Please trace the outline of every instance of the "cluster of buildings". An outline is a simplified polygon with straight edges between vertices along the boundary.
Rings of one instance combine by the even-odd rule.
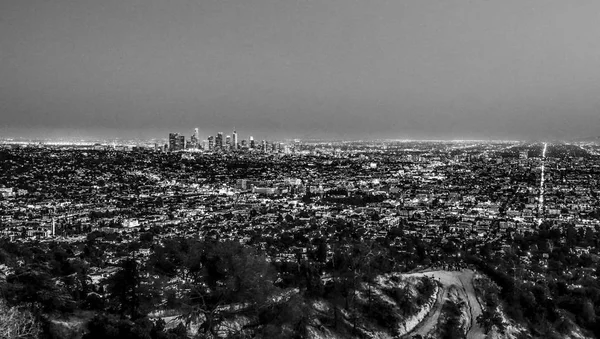
[[[205,140],[200,140],[199,133],[199,129],[195,128],[193,133],[188,140],[185,136],[177,133],[169,133],[168,144],[163,148],[167,151],[195,150],[229,152],[233,151],[252,150],[258,150],[267,153],[271,152],[276,153],[289,153],[292,149],[283,143],[271,142],[264,140],[258,143],[254,140],[253,136],[249,136],[249,139],[239,139],[237,131],[234,129],[231,135],[224,135],[223,132],[218,132],[216,136],[210,136]]]
[[[151,228],[162,238],[179,236],[237,240],[262,248],[276,261],[293,260],[314,250],[319,242],[331,243],[346,238],[376,240],[397,251],[410,251],[406,237],[419,238],[422,242],[434,244],[427,254],[431,258],[446,256],[445,247],[473,243],[482,246],[492,244],[500,250],[510,245],[513,235],[537,230],[541,224],[559,228],[569,225],[579,229],[600,228],[600,161],[597,147],[563,144],[549,145],[545,155],[541,144],[456,142],[318,143],[299,144],[301,151],[289,153],[239,152],[157,152],[147,149],[125,152],[112,149],[77,149],[64,147],[24,146],[0,149],[3,159],[0,165],[0,209],[0,235],[17,241],[42,240],[75,241],[95,231],[105,234],[118,234],[119,241],[132,241]],[[545,168],[545,180],[540,188],[542,164]],[[229,144],[241,145],[234,136]]]

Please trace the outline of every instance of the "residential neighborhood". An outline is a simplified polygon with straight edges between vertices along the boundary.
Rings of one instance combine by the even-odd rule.
[[[452,141],[312,142],[293,142],[282,151],[266,152],[250,149],[203,151],[167,151],[150,147],[116,148],[104,145],[84,146],[4,145],[0,151],[1,237],[10,243],[57,251],[84,266],[90,283],[86,290],[101,300],[110,300],[110,282],[131,259],[144,270],[146,278],[159,277],[165,264],[159,253],[169,253],[178,242],[236,243],[264,254],[266,261],[276,268],[275,284],[280,289],[312,289],[311,285],[297,285],[298,273],[305,269],[323,284],[335,278],[335,262],[342,253],[356,253],[361,245],[370,247],[370,267],[384,274],[432,269],[498,270],[509,274],[520,285],[534,284],[557,273],[569,276],[568,290],[582,289],[580,278],[600,267],[599,147],[593,144]],[[161,288],[181,294],[184,278],[168,274]],[[176,312],[164,295],[147,313]],[[16,262],[11,269],[5,263],[5,279],[24,265]]]

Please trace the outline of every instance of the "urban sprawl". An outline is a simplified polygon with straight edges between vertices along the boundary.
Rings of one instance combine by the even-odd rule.
[[[580,314],[553,294],[554,289],[591,298],[599,297],[580,292],[597,282],[586,282],[600,266],[600,148],[596,143],[473,141],[296,141],[255,143],[252,137],[239,141],[236,131],[224,138],[222,132],[200,142],[197,128],[189,140],[172,132],[165,145],[118,147],[98,144],[90,145],[1,144],[0,153],[0,236],[10,243],[40,246],[69,246],[69,254],[63,259],[84,261],[89,280],[87,291],[109,301],[110,278],[129,259],[144,267],[150,262],[157,268],[157,250],[178,239],[196,239],[207,242],[234,242],[260,252],[276,269],[274,284],[283,291],[311,291],[328,300],[329,292],[317,292],[316,285],[336,281],[339,253],[362,253],[365,262],[382,274],[409,272],[425,268],[456,270],[467,267],[489,275],[502,290],[504,279],[510,279],[511,293],[542,287],[542,297],[532,291],[534,303],[553,302],[558,314],[581,327],[581,333],[591,333],[595,315],[580,321],[567,314]],[[535,320],[536,312],[527,312],[525,296],[521,298],[523,312],[517,316],[504,306],[511,319],[541,331]],[[163,297],[143,315],[156,319],[161,312],[177,309]],[[341,316],[351,325],[353,300],[343,293],[346,302],[340,302]],[[20,264],[9,265],[0,261],[0,281],[9,279]],[[180,274],[164,274],[169,277],[160,288],[165,291],[181,282]],[[367,337],[367,324],[353,328]],[[513,297],[498,292],[499,298],[505,301]],[[553,331],[561,328],[548,319]],[[339,321],[337,312],[329,321]],[[91,250],[102,252],[92,257]],[[554,319],[549,309],[546,318]],[[206,333],[214,329],[206,324]]]

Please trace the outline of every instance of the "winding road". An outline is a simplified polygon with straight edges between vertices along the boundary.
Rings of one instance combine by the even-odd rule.
[[[420,335],[424,337],[433,332],[439,322],[443,305],[448,298],[448,292],[451,287],[455,287],[459,293],[459,297],[464,300],[467,307],[467,312],[470,316],[467,320],[467,339],[485,338],[483,330],[476,320],[478,316],[482,314],[481,306],[477,300],[473,284],[474,272],[471,270],[463,270],[461,271],[432,271],[407,274],[406,277],[420,277],[424,276],[431,277],[438,281],[440,284],[436,301],[428,315],[411,331],[403,336],[403,338],[410,338],[416,335]]]

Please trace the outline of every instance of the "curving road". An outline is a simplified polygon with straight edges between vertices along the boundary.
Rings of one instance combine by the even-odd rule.
[[[410,337],[416,335],[421,335],[422,337],[426,337],[428,333],[432,331],[435,327],[441,314],[442,308],[444,302],[447,298],[448,294],[448,288],[439,288],[436,301],[428,315],[424,318],[422,322],[417,325],[413,330],[407,333],[405,337]]]
[[[424,337],[433,332],[438,324],[444,302],[448,299],[448,292],[451,287],[455,287],[459,293],[460,298],[464,300],[467,307],[467,312],[470,316],[467,320],[467,339],[485,338],[484,330],[479,325],[476,320],[478,316],[482,314],[481,306],[477,300],[473,284],[474,273],[471,269],[461,271],[436,271],[413,273],[404,276],[420,277],[425,276],[431,277],[438,281],[440,284],[436,301],[428,315],[410,332],[403,336],[403,338],[409,338],[418,334]]]

